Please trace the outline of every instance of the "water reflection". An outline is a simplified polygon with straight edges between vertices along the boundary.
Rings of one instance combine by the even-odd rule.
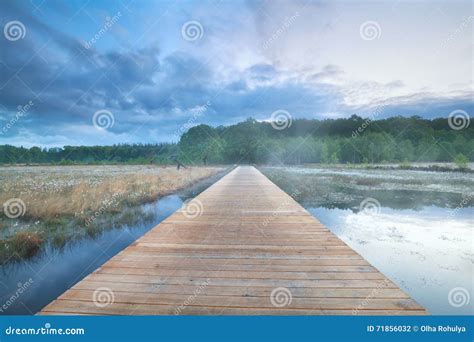
[[[319,208],[308,208],[309,211],[339,237],[408,293],[432,314],[473,314],[472,307],[468,305],[457,308],[449,304],[448,292],[455,287],[463,287],[472,294],[472,282],[474,258],[472,247],[472,210],[468,208],[459,209],[455,218],[451,216],[451,210],[435,207],[426,207],[422,211],[406,210],[395,210],[383,206],[378,214],[356,213],[350,210]]]

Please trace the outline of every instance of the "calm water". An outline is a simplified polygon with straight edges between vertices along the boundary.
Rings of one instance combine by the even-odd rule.
[[[84,239],[67,244],[64,248],[59,249],[47,246],[41,254],[29,261],[10,264],[0,268],[0,303],[5,303],[7,308],[1,308],[0,314],[34,314],[73,285],[93,271],[182,206],[183,202],[188,198],[194,197],[221,177],[224,172],[196,184],[188,189],[177,194],[164,197],[155,202],[140,206],[136,211],[148,218],[144,221],[130,226],[123,226],[105,231],[94,238]],[[12,300],[19,289],[23,289],[21,295]]]
[[[473,314],[474,244],[473,206],[474,180],[471,174],[411,171],[345,170],[292,168],[265,168],[261,170],[289,194],[299,191],[298,201],[333,232],[433,314]],[[375,204],[364,210],[362,203],[366,199]]]

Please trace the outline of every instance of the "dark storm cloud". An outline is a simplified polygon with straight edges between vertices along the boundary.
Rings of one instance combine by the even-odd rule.
[[[24,21],[27,31],[25,38],[14,42],[0,36],[0,126],[15,114],[17,107],[33,101],[35,106],[0,139],[9,138],[8,142],[18,144],[25,142],[43,144],[79,143],[83,144],[127,142],[133,141],[154,142],[167,139],[195,113],[208,103],[210,104],[196,122],[214,125],[229,124],[251,117],[262,120],[268,119],[275,110],[288,110],[293,117],[319,118],[345,116],[352,114],[368,115],[381,104],[347,105],[346,100],[361,91],[340,83],[346,74],[339,65],[329,64],[319,69],[304,70],[299,74],[277,66],[270,61],[255,60],[255,64],[245,63],[245,67],[232,69],[225,63],[218,64],[194,53],[200,45],[189,45],[183,49],[178,46],[165,52],[157,44],[147,41],[138,47],[126,48],[117,44],[102,49],[98,46],[85,47],[83,40],[55,27],[43,17],[34,15],[26,2],[2,1],[0,15],[2,27],[10,20]],[[461,108],[472,112],[472,99],[469,94],[453,94],[444,98],[430,93],[421,93],[389,99],[382,106],[379,116],[402,115],[422,115],[426,117],[446,116],[450,110]],[[99,140],[91,122],[94,112],[104,109],[111,111],[116,120],[103,140]],[[378,89],[403,89],[404,84],[400,79],[388,83],[366,82],[367,92]],[[67,6],[53,3],[48,7],[53,13],[69,17],[75,13]]]

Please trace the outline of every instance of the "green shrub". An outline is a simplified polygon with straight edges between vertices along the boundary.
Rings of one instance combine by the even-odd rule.
[[[466,156],[461,153],[455,157],[453,161],[456,165],[458,168],[463,169],[467,168],[469,160]]]

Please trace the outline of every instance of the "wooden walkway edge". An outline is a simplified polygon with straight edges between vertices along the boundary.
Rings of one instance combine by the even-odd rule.
[[[147,233],[45,307],[39,314],[110,315],[425,315],[426,311],[398,287],[313,217],[293,199],[252,166],[236,168]]]

